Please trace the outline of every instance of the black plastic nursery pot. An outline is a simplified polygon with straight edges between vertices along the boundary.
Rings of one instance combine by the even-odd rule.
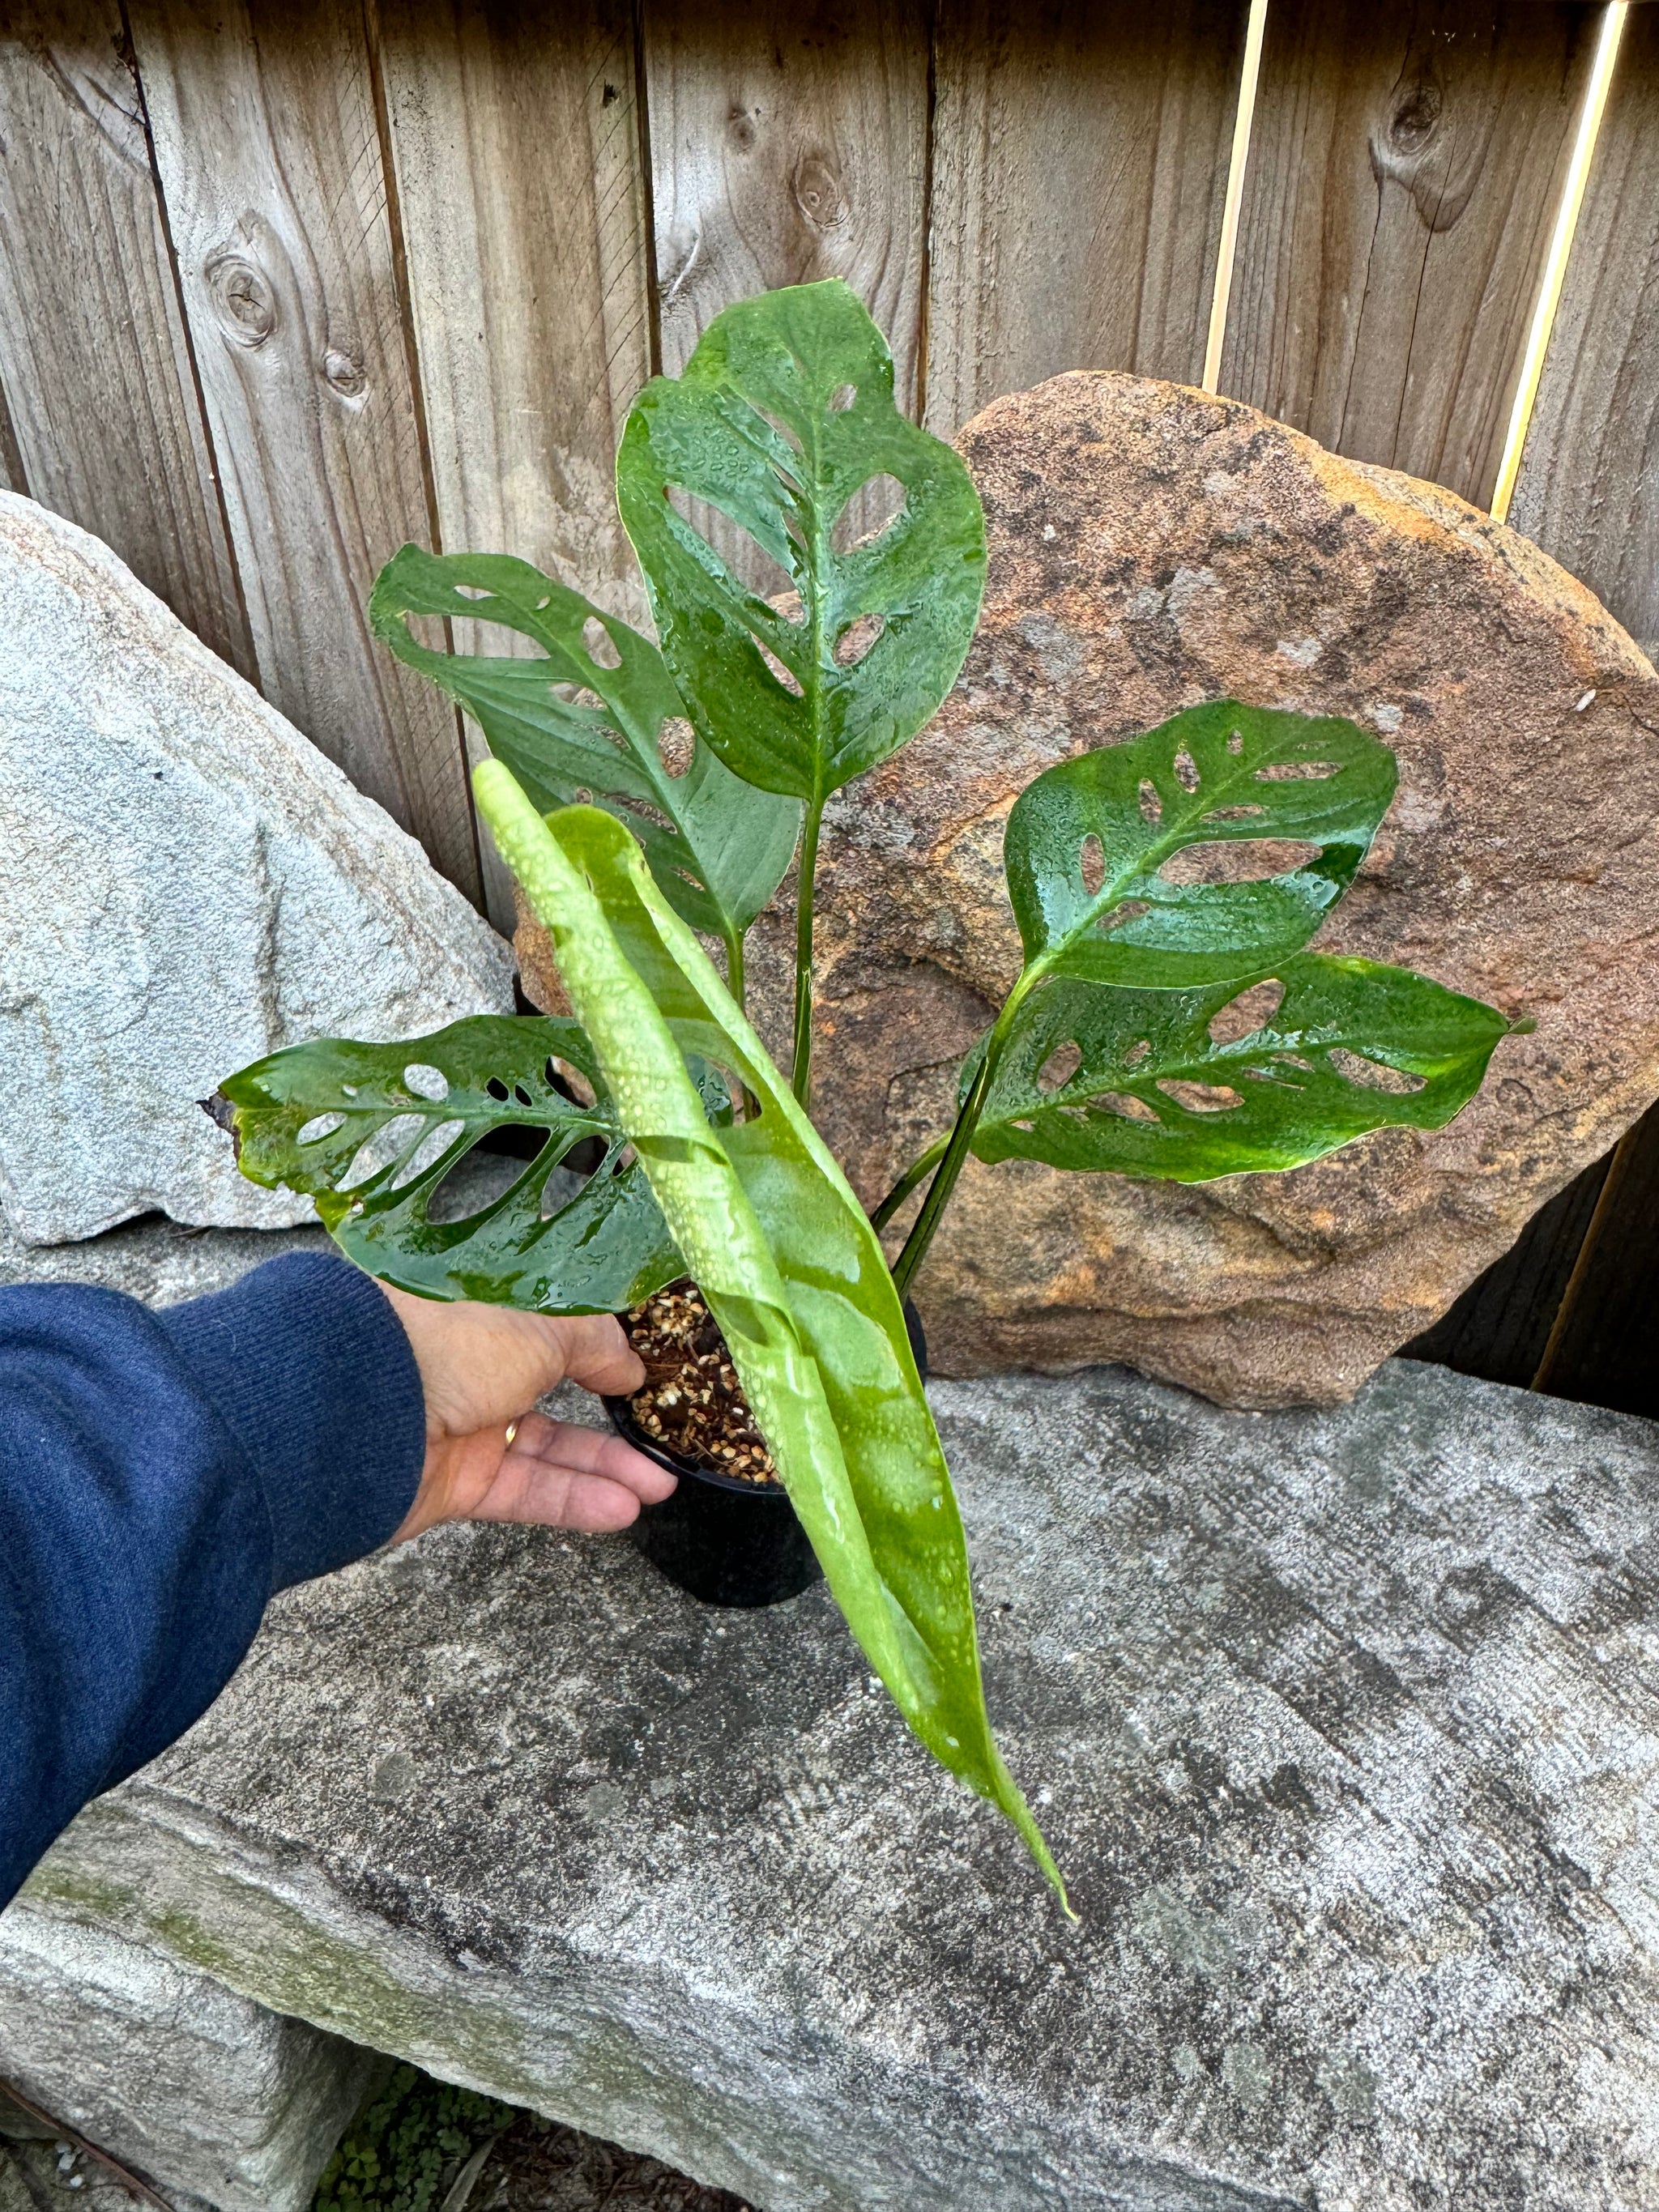
[[[659,1504],[643,1506],[629,1533],[636,1547],[667,1579],[702,1603],[726,1607],[757,1608],[787,1601],[823,1578],[823,1570],[783,1486],[736,1480],[700,1466],[649,1437],[635,1422],[629,1398],[606,1397],[602,1401],[617,1432],[643,1455],[678,1478],[674,1494]],[[903,1312],[914,1357],[924,1378],[927,1370],[926,1340],[915,1305],[907,1300]]]

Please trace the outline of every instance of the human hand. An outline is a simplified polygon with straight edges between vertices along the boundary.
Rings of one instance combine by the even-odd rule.
[[[607,1315],[562,1317],[525,1314],[502,1306],[422,1299],[380,1284],[406,1332],[420,1372],[425,1400],[428,1436],[426,1457],[416,1499],[392,1541],[400,1542],[444,1520],[472,1519],[529,1522],[591,1532],[623,1528],[636,1518],[641,1502],[659,1502],[672,1492],[676,1480],[616,1436],[548,1419],[532,1409],[536,1400],[566,1378],[606,1395],[629,1395],[642,1384],[645,1372],[615,1318]]]

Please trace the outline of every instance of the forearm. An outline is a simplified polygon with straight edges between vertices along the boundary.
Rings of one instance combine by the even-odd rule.
[[[266,1264],[228,1291],[155,1315],[114,1292],[51,1286],[0,1291],[0,1904],[82,1804],[150,1759],[198,1717],[239,1664],[273,1591],[358,1558],[387,1539],[407,1515],[420,1477],[427,1433],[420,1377],[404,1328],[378,1287],[343,1262],[324,1255],[295,1255]]]

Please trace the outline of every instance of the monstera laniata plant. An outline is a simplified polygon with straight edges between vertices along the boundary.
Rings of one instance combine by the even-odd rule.
[[[1441,1127],[1473,1096],[1509,1023],[1500,1013],[1413,973],[1306,948],[1357,872],[1395,791],[1393,755],[1355,724],[1219,700],[1046,771],[1018,799],[1006,830],[1006,874],[1025,959],[996,1018],[963,1063],[957,1117],[868,1218],[811,1121],[814,869],[825,801],[925,726],[958,675],[975,627],[987,560],[981,505],[960,459],[898,412],[887,346],[851,291],[831,282],[768,295],[720,314],[678,378],[653,380],[632,409],[617,459],[618,505],[649,588],[657,643],[517,558],[402,550],[378,579],[370,613],[379,637],[462,704],[489,744],[474,780],[478,810],[553,943],[572,1018],[479,1018],[393,1047],[328,1040],[282,1050],[225,1081],[246,1174],[309,1194],[345,1253],[380,1278],[432,1297],[492,1299],[546,1313],[627,1309],[689,1276],[714,1316],[773,1464],[857,1639],[915,1731],[946,1767],[1003,1808],[1056,1883],[1048,1850],[999,1754],[984,1709],[963,1532],[906,1328],[902,1304],[968,1156],[1188,1182],[1302,1164],[1382,1126]],[[777,1070],[744,1015],[744,936],[793,867],[797,906],[796,1012],[789,1079]],[[534,1135],[506,1191],[454,1217],[433,1199],[480,1140],[514,1126]],[[416,638],[417,617],[496,624],[530,642],[531,657],[452,655]],[[769,556],[781,586],[770,599],[745,586],[706,532],[711,510]],[[1172,865],[1185,853],[1232,844],[1279,847],[1277,873]],[[885,526],[859,538],[851,523],[875,478],[898,499]],[[915,1216],[890,1266],[880,1235],[919,1192]]]

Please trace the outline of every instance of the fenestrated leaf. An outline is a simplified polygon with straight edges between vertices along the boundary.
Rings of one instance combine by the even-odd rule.
[[[618,1310],[685,1271],[641,1170],[621,1162],[627,1144],[587,1040],[577,1023],[560,1018],[479,1015],[423,1037],[389,1045],[331,1039],[288,1048],[246,1067],[221,1086],[232,1108],[240,1168],[253,1182],[307,1194],[343,1253],[371,1273],[410,1291],[443,1299],[474,1299],[552,1313]],[[502,1194],[460,1220],[432,1221],[428,1208],[440,1187],[487,1133],[507,1126],[547,1131],[547,1143]],[[594,1137],[605,1147],[601,1163],[575,1194],[549,1197],[549,1180],[576,1145]],[[560,1061],[584,1076],[597,1095],[592,1107],[577,1105],[556,1085]]]
[[[504,762],[544,812],[586,795],[621,818],[642,844],[653,875],[678,914],[695,928],[729,939],[745,929],[775,892],[794,851],[800,819],[797,803],[744,784],[696,738],[685,774],[670,775],[659,748],[664,724],[685,713],[658,648],[629,625],[520,559],[492,555],[436,556],[406,544],[379,574],[370,602],[371,625],[395,654],[452,695],[479,724],[493,755]],[[496,623],[532,641],[544,658],[449,654],[420,645],[407,626],[410,614]],[[593,657],[586,626],[599,623],[617,658],[614,667]]]
[[[954,451],[904,417],[895,404],[893,362],[881,334],[850,288],[833,281],[779,290],[728,307],[711,323],[678,380],[653,379],[634,404],[617,457],[617,504],[647,578],[664,655],[697,730],[739,776],[766,789],[817,802],[899,748],[932,716],[960,670],[977,620],[986,562],[983,518],[971,478]],[[707,501],[750,535],[799,593],[800,619],[793,620],[743,585],[672,502],[674,492]],[[897,480],[903,507],[871,542],[837,550],[832,534],[849,501],[878,476]],[[856,659],[861,632],[879,624],[879,634]],[[794,690],[769,667],[762,647],[793,678]]]
[[[912,1728],[939,1759],[1006,1813],[1056,1887],[1059,1880],[1041,1837],[996,1748],[984,1707],[964,1540],[944,1460],[879,1244],[845,1180],[695,939],[657,893],[630,843],[605,814],[575,808],[545,823],[498,763],[483,763],[474,779],[480,811],[537,911],[553,933],[562,977],[687,1266],[720,1323],[758,1423],[850,1627]],[[732,1071],[758,1108],[755,1117],[716,1128],[703,1110],[681,1056],[689,1051]]]
[[[1021,795],[1010,813],[1004,849],[1009,890],[1030,966],[1133,988],[1186,988],[1260,972],[1302,949],[1351,881],[1392,799],[1398,773],[1390,750],[1352,722],[1218,702],[1186,710],[1140,738],[1073,757],[1042,773]],[[1253,881],[1173,883],[1158,872],[1183,849],[1243,841],[1295,842],[1320,848],[1303,864]]]
[[[1405,969],[1352,958],[1302,953],[1261,976],[1188,992],[1125,990],[1060,977],[1040,986],[1019,1008],[985,1102],[973,1148],[987,1162],[1023,1156],[1058,1167],[1195,1182],[1232,1174],[1297,1167],[1382,1126],[1442,1127],[1478,1090],[1495,1045],[1515,1026],[1494,1009]],[[1216,1042],[1211,1025],[1227,1035],[1226,1010],[1246,1020],[1253,1003],[1266,1014],[1231,1042]],[[1274,982],[1283,987],[1276,1010],[1263,1006]]]

